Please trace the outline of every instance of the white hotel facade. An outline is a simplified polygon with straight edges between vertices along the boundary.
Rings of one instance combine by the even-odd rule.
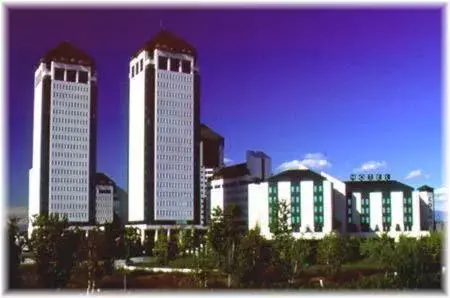
[[[305,168],[284,171],[261,181],[252,181],[245,185],[230,184],[228,191],[222,191],[214,186],[222,184],[221,179],[212,180],[211,199],[212,204],[211,209],[218,207],[222,209],[228,204],[236,204],[236,200],[231,199],[233,193],[239,190],[241,194],[238,205],[246,215],[245,220],[247,231],[259,226],[262,235],[270,239],[272,235],[269,224],[277,219],[277,207],[280,201],[285,201],[290,209],[289,222],[293,230],[293,236],[299,238],[320,239],[334,230],[342,234],[365,236],[378,235],[385,232],[392,237],[397,237],[401,234],[416,237],[427,234],[429,230],[434,230],[434,201],[432,188],[425,186],[415,190],[411,187],[397,181],[341,181],[325,173],[318,173]]]
[[[196,63],[196,51],[194,47],[166,30],[163,30],[141,47],[131,59],[129,67],[129,99],[130,103],[128,180],[129,194],[128,223],[143,230],[176,225],[198,225],[200,221],[200,165],[199,161],[200,129],[199,117],[200,113],[199,96],[200,77]]]
[[[86,224],[95,222],[95,181],[96,159],[96,108],[97,92],[96,75],[94,61],[89,55],[67,42],[63,42],[46,54],[40,61],[35,72],[33,131],[33,148],[32,167],[29,172],[29,234],[32,229],[32,220],[35,215],[56,213],[67,216],[70,223]]]

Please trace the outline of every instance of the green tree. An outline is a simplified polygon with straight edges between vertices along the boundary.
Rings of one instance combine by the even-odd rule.
[[[345,253],[342,238],[338,235],[333,232],[331,234],[327,235],[319,242],[318,249],[318,258],[319,262],[325,265],[328,273],[335,274],[339,272],[343,263]]]
[[[228,287],[231,287],[233,276],[232,277],[236,264],[236,250],[243,233],[242,227],[239,221],[240,211],[236,205],[228,205],[223,212],[220,208],[215,208],[212,215],[207,237],[219,266],[223,272],[227,273],[227,283]]]
[[[20,287],[21,283],[20,265],[22,248],[21,242],[19,238],[19,233],[18,220],[17,218],[13,218],[8,221],[8,231],[9,253],[9,261],[8,266],[9,270],[8,279],[9,284],[8,285],[9,289],[15,289]]]
[[[45,215],[36,216],[33,221],[33,231],[31,240],[33,251],[36,261],[37,272],[40,285],[45,288],[63,288],[67,283],[70,277],[76,258],[76,254],[78,247],[77,239],[72,231],[68,230],[68,222],[66,217],[60,218],[58,214],[50,214],[49,216]]]
[[[311,242],[308,240],[303,239],[299,239],[294,242],[294,244],[292,247],[292,252],[290,253],[291,257],[291,261],[293,264],[291,274],[291,283],[293,282],[293,278],[300,272],[306,268],[309,264],[308,265],[308,260],[312,250]]]
[[[140,236],[137,228],[129,227],[124,228],[124,233],[123,238],[124,236],[125,254],[126,260],[128,263],[131,257],[131,256],[135,256],[139,254],[140,240]]]
[[[153,252],[156,258],[159,265],[167,265],[169,261],[169,243],[166,230],[161,229],[158,233],[158,238],[157,238]]]
[[[181,232],[179,239],[179,248],[183,255],[187,252],[190,255],[194,246],[194,242],[193,233],[192,229],[182,229]]]
[[[101,276],[104,271],[103,267],[104,263],[102,260],[104,260],[105,252],[108,250],[105,246],[105,234],[96,228],[89,231],[82,244],[82,248],[85,252],[87,258],[86,261],[86,266],[88,277],[88,291],[94,291],[96,287],[97,282]]]
[[[259,288],[265,283],[264,275],[271,266],[271,255],[267,253],[268,243],[260,234],[260,230],[258,226],[254,229],[250,230],[246,236],[240,241],[237,257],[236,278],[240,286],[245,287],[252,287]]]
[[[390,270],[392,265],[391,260],[393,256],[392,255],[394,251],[394,240],[390,238],[385,232],[379,237],[367,238],[362,241],[360,249],[361,250],[361,254],[367,258],[372,262],[377,263],[381,265],[388,270]]]
[[[195,275],[195,279],[198,287],[203,288],[207,288],[208,284],[208,278],[215,267],[215,260],[213,252],[211,247],[207,244],[205,248],[200,250],[197,255],[196,254],[194,260]]]
[[[437,272],[430,262],[430,256],[428,253],[427,248],[422,242],[412,238],[400,237],[399,242],[395,244],[395,249],[390,262],[392,270],[397,273],[397,280],[401,288],[422,288],[428,286],[436,274],[436,273],[440,274],[440,267]]]

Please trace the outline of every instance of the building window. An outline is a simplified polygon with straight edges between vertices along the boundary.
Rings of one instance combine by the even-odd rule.
[[[76,71],[74,70],[67,70],[67,79],[65,79],[69,82],[76,82]]]
[[[182,72],[185,73],[190,74],[191,72],[191,62],[189,61],[183,60],[182,63]]]
[[[143,59],[141,59],[139,63],[140,63],[140,71],[143,71]]]
[[[176,72],[180,71],[179,70],[180,64],[180,59],[172,58],[171,61],[170,70]]]
[[[167,57],[159,56],[158,59],[158,69],[165,70],[167,70],[168,66],[168,59]]]
[[[133,78],[135,74],[134,67],[133,65],[131,68],[131,77]]]
[[[54,78],[55,80],[64,81],[64,69],[59,68],[55,68],[54,71]]]
[[[78,82],[81,83],[87,83],[88,81],[88,72],[84,71],[79,71],[78,74]]]

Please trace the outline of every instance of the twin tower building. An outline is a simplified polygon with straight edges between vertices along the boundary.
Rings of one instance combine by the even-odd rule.
[[[129,141],[128,164],[128,223],[139,225],[174,225],[178,224],[199,225],[201,220],[201,159],[200,88],[200,77],[197,62],[197,53],[194,47],[168,31],[163,30],[146,43],[131,57],[129,65]],[[35,72],[33,143],[32,167],[29,172],[29,210],[30,226],[33,215],[56,213],[66,215],[70,223],[91,225],[96,222],[96,203],[97,124],[102,112],[97,109],[98,94],[96,63],[92,57],[68,42],[63,42],[49,52],[40,60]],[[223,158],[223,141],[215,153],[208,157],[212,166],[221,166]]]

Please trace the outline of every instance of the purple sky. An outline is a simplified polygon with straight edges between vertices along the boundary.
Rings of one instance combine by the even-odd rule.
[[[99,97],[98,170],[107,173],[121,186],[127,188],[128,114],[128,60],[135,51],[158,31],[161,19],[165,27],[197,47],[202,77],[201,120],[225,137],[226,157],[236,162],[244,161],[246,149],[263,150],[272,157],[274,170],[284,162],[318,165],[331,174],[346,180],[352,171],[366,163],[368,168],[381,167],[374,172],[391,173],[393,178],[407,183],[415,187],[425,183],[437,188],[442,186],[442,129],[441,125],[442,83],[442,15],[440,9],[314,10],[310,9],[268,10],[157,10],[148,8],[135,10],[10,10],[8,14],[8,37],[9,161],[10,193],[9,202],[13,205],[27,205],[28,173],[32,158],[33,66],[45,52],[62,41],[67,40],[94,56],[98,66]],[[406,176],[415,169],[418,177],[405,180]]]

